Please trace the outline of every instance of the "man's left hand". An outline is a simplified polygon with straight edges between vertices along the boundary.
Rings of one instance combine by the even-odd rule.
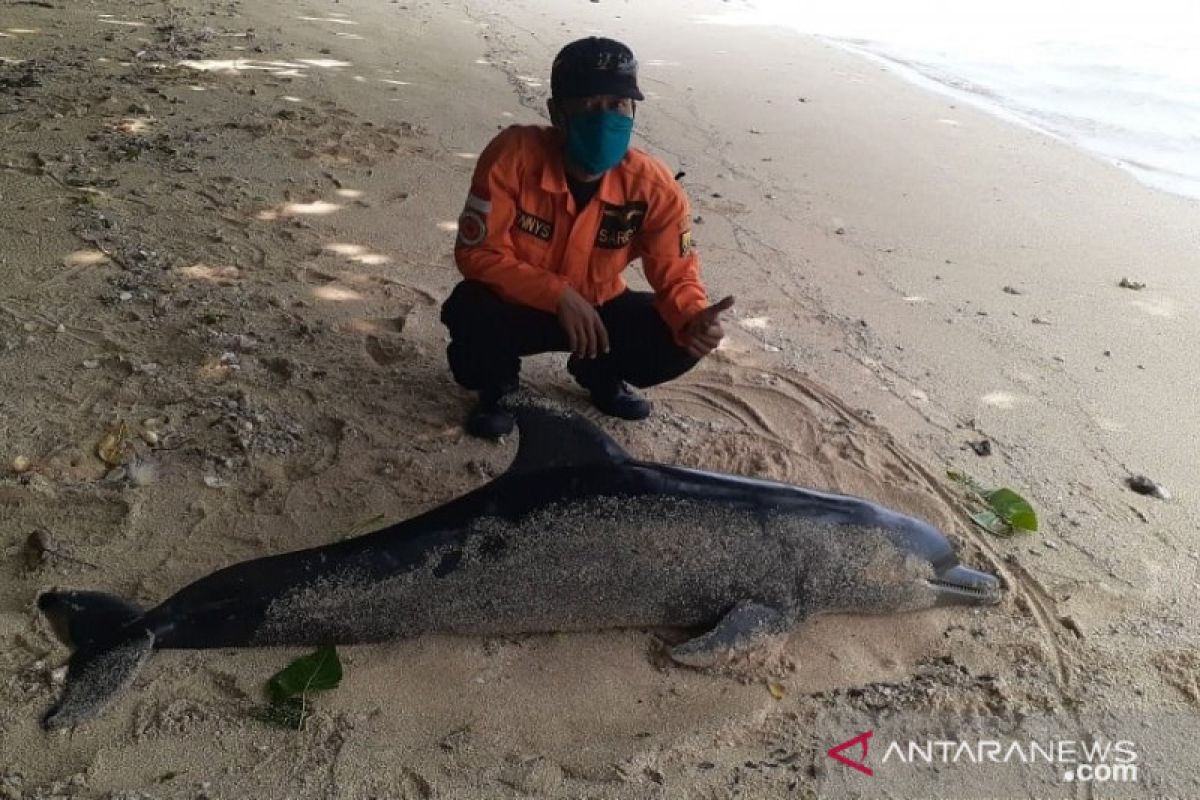
[[[724,333],[719,314],[730,309],[734,304],[734,296],[727,296],[718,302],[698,312],[685,326],[684,331],[686,341],[685,348],[689,354],[698,359],[702,358],[717,348],[724,337]]]

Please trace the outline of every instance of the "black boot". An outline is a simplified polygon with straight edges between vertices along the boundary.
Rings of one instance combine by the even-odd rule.
[[[588,369],[591,362],[586,362],[572,356],[568,361],[568,369],[579,385],[590,392],[591,399],[596,408],[607,415],[634,421],[644,419],[651,413],[652,404],[632,389],[623,381],[604,374],[588,374],[593,371]]]
[[[479,400],[469,414],[464,426],[468,434],[480,438],[495,439],[510,434],[515,426],[515,417],[501,405],[502,400],[516,390],[516,386],[506,386],[499,389],[484,390],[479,392]]]
[[[652,404],[621,380],[599,386],[594,386],[589,389],[594,406],[607,415],[633,421],[645,419],[651,414]]]

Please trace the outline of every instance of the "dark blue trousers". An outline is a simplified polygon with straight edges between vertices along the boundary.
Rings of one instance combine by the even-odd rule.
[[[441,318],[452,336],[447,351],[449,365],[456,381],[467,389],[478,391],[508,390],[517,386],[521,357],[546,352],[569,352],[569,341],[556,315],[526,306],[504,301],[485,283],[468,280],[459,283],[442,307]],[[642,388],[673,380],[691,369],[698,361],[675,343],[672,333],[653,305],[654,294],[629,290],[596,308],[608,331],[610,352],[594,359],[572,358],[568,367],[581,385],[590,389],[622,380]]]

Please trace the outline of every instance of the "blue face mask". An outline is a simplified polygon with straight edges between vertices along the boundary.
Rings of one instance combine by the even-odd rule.
[[[616,166],[622,159],[628,149],[634,122],[633,118],[614,111],[600,111],[574,114],[567,118],[567,132],[566,136],[567,154],[571,161],[589,174],[600,174]]]

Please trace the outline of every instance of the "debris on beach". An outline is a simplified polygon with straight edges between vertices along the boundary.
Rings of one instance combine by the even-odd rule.
[[[948,469],[947,476],[964,486],[987,505],[987,509],[970,515],[971,520],[977,525],[992,534],[1003,537],[1010,537],[1019,532],[1031,533],[1038,531],[1038,522],[1036,513],[1029,502],[1010,488],[986,488],[964,473]]]
[[[154,483],[158,477],[158,467],[155,462],[146,458],[135,458],[126,465],[126,478],[133,486],[144,487]]]
[[[120,466],[124,459],[122,452],[124,445],[127,429],[125,422],[121,421],[112,426],[104,435],[96,446],[96,455],[107,464],[111,466]]]
[[[1117,284],[1120,288],[1124,288],[1137,291],[1144,289],[1146,287],[1146,283],[1138,281],[1131,280],[1126,277],[1123,277]]]
[[[1006,285],[1002,287],[1002,292],[1012,295],[1021,295],[1025,293],[1016,287],[1010,285]]]
[[[30,533],[25,542],[23,556],[27,570],[34,570],[50,561],[54,557],[95,569],[99,568],[96,564],[77,558],[64,551],[54,540],[46,530],[39,528]]]
[[[968,442],[968,446],[979,456],[984,457],[990,456],[993,451],[991,442],[986,439]]]
[[[24,548],[24,559],[27,569],[33,570],[47,561],[54,550],[49,534],[43,530],[39,529],[29,534],[26,540]]]
[[[312,713],[310,695],[315,692],[333,689],[340,685],[344,669],[334,646],[322,646],[313,653],[296,659],[268,680],[264,689],[270,704],[255,708],[253,715],[259,720],[270,724],[295,730],[301,730]]]
[[[1171,497],[1169,490],[1161,484],[1143,475],[1136,475],[1126,478],[1125,483],[1131,490],[1137,493],[1148,496],[1152,496],[1162,500],[1169,500]]]

